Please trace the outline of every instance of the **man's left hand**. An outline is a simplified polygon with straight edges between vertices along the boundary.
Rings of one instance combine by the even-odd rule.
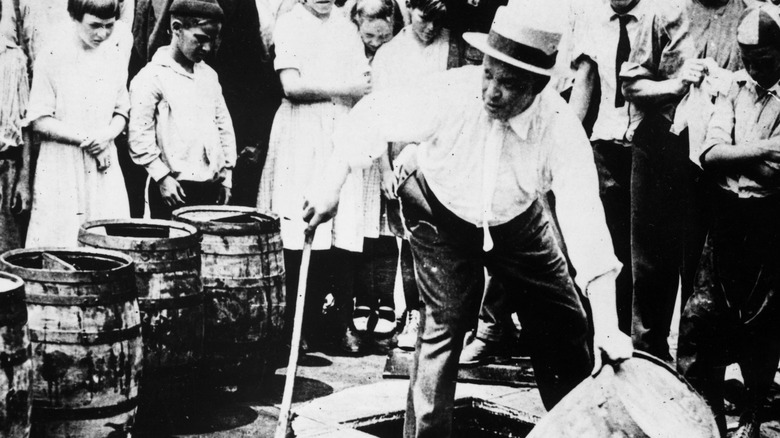
[[[615,364],[631,358],[633,351],[633,347],[631,338],[616,328],[605,333],[595,333],[594,338],[594,367],[592,373],[594,376],[598,374],[604,365],[609,364]],[[608,361],[605,364],[604,360]]]

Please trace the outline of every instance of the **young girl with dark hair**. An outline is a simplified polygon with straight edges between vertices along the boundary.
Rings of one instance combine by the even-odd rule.
[[[88,220],[129,217],[128,202],[114,140],[126,126],[129,110],[129,99],[126,86],[127,66],[132,40],[129,28],[117,20],[120,10],[120,0],[68,0],[68,11],[72,20],[71,25],[59,39],[50,41],[36,60],[27,116],[30,127],[43,138],[36,168],[32,211],[26,246],[75,246],[79,225]]]

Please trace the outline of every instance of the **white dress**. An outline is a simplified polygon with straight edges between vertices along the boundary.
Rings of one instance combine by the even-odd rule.
[[[276,114],[271,133],[268,154],[261,178],[257,205],[260,210],[276,212],[281,218],[281,235],[285,249],[302,249],[306,224],[302,219],[302,206],[311,186],[322,181],[322,171],[332,151],[331,135],[336,124],[349,110],[354,102],[335,99],[319,102],[294,102],[284,99]],[[334,9],[329,18],[323,21],[315,17],[300,4],[296,4],[292,10],[278,19],[274,35],[276,49],[275,70],[297,69],[303,79],[332,82],[348,77],[363,75],[369,70],[362,43],[353,24]],[[359,225],[362,218],[362,171],[349,176],[342,190],[337,214],[334,220],[319,226],[314,239],[313,249],[327,249],[333,246],[353,251],[362,251],[363,235]]]
[[[126,87],[127,64],[132,38],[128,27],[118,21],[111,37],[94,50],[86,51],[78,45],[74,28],[59,41],[50,45],[40,54],[36,63],[27,116],[29,122],[45,116],[50,116],[80,130],[89,132],[108,127],[115,113],[128,117],[129,99]],[[106,171],[98,171],[95,158],[75,145],[61,143],[43,138],[38,158],[33,189],[33,203],[26,247],[54,246],[67,247],[77,246],[78,227],[85,221],[112,218],[129,218],[128,199],[121,170],[119,166],[116,148],[113,143],[109,146],[111,165]]]

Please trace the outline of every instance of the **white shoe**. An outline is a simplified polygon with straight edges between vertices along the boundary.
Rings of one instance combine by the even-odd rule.
[[[359,306],[354,309],[352,317],[353,317],[353,325],[356,332],[361,333],[365,333],[368,329],[369,322],[374,313],[369,307],[365,306]]]
[[[375,335],[384,336],[392,334],[396,327],[395,312],[393,308],[386,306],[382,306],[377,309],[377,321],[373,331]]]
[[[407,316],[403,331],[397,336],[397,347],[403,350],[412,351],[415,349],[418,333],[420,321],[420,314],[419,310],[407,310]]]

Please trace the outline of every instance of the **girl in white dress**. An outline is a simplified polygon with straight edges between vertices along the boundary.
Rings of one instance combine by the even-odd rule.
[[[129,28],[117,20],[120,9],[120,0],[68,0],[68,9],[72,22],[67,31],[40,53],[36,61],[27,118],[33,130],[43,137],[34,180],[32,213],[26,246],[76,246],[79,226],[87,220],[129,217],[127,195],[113,140],[124,128],[128,119],[129,101],[126,87],[127,67],[132,40]]]
[[[281,218],[281,234],[285,251],[288,297],[294,298],[306,224],[302,218],[303,197],[311,189],[310,184],[323,180],[318,175],[332,151],[331,135],[338,120],[346,114],[357,99],[371,91],[371,81],[362,43],[354,27],[344,15],[334,10],[334,0],[304,0],[277,20],[274,36],[276,51],[275,68],[279,74],[285,97],[275,116],[270,138],[268,154],[261,178],[257,205],[260,210],[276,212]],[[362,173],[349,176],[342,193],[337,218],[317,228],[314,238],[310,284],[319,286],[352,277],[347,273],[337,273],[351,264],[349,251],[361,252],[363,242],[359,223],[362,210]],[[306,314],[319,313],[323,291],[310,290]],[[350,285],[343,285],[337,294],[338,307],[343,310],[351,307]],[[305,322],[304,337],[310,326]],[[329,250],[333,247],[348,251]]]

